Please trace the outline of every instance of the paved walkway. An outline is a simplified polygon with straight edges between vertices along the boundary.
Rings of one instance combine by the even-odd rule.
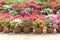
[[[48,34],[20,34],[8,33],[0,33],[0,40],[60,40],[60,33]]]

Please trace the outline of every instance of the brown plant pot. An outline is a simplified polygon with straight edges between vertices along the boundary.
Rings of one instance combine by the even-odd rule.
[[[3,30],[3,27],[0,27],[0,32],[4,31]]]
[[[30,27],[30,32],[33,32],[33,26]]]
[[[28,27],[23,27],[23,32],[26,33],[30,33],[30,28]]]
[[[8,27],[4,27],[3,31],[6,33],[9,33],[10,32],[10,28]]]
[[[43,33],[43,28],[35,28],[35,33],[39,33],[37,34],[42,33]]]
[[[59,26],[56,30],[59,34],[60,32],[60,28]]]
[[[14,29],[10,28],[10,32],[13,32],[13,30]]]
[[[21,32],[23,32],[23,27],[21,27]]]
[[[33,32],[33,28],[30,28],[30,32]]]
[[[53,33],[54,32],[54,28],[47,28],[47,33]]]
[[[21,31],[21,27],[14,27],[14,32],[16,33],[20,33]]]

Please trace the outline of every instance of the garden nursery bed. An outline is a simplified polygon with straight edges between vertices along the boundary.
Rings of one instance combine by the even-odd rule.
[[[43,0],[38,1],[40,0],[35,1],[37,0],[12,0],[14,1],[10,0],[9,1],[7,0],[1,0],[0,3],[0,32],[7,33],[33,33],[40,34],[44,33],[44,29],[45,31],[45,32],[49,34],[50,33],[60,33],[60,2],[57,0],[52,0],[54,1],[48,0],[50,1],[46,0],[43,1]]]

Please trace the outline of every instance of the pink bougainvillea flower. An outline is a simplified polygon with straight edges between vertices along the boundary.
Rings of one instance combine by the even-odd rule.
[[[1,0],[1,2],[6,2],[6,0]]]
[[[53,0],[50,4],[53,8],[56,4]]]
[[[53,10],[52,8],[53,12],[54,12],[58,11],[57,10],[55,7]]]
[[[20,15],[16,15],[15,17],[14,15],[14,19],[19,18],[20,19],[24,18]]]
[[[0,14],[0,19],[3,19],[4,18],[4,14]]]
[[[20,6],[17,4],[13,4],[14,9],[15,8],[18,8]]]
[[[21,10],[21,15],[30,15],[30,12],[27,10],[23,10],[22,12]]]
[[[30,17],[24,17],[23,21],[31,20],[30,19]]]
[[[57,18],[50,18],[49,20],[53,21],[55,24],[58,24],[59,20],[58,22]]]
[[[57,15],[53,14],[49,14],[49,16],[53,18],[57,18]]]
[[[37,8],[35,9],[41,9],[43,7],[39,5],[35,7]]]
[[[32,15],[35,15],[40,13],[40,10],[34,10],[32,13]]]
[[[18,7],[22,8],[26,8],[27,4],[28,3],[22,3],[18,5],[20,6]]]
[[[36,5],[32,3],[28,4],[29,7],[36,8]]]
[[[43,15],[41,16],[36,16],[36,19],[44,20],[45,22],[45,19]]]
[[[19,9],[19,5],[17,4],[13,4],[13,5],[14,8],[11,9],[15,10]]]
[[[4,13],[3,19],[7,19],[12,20],[14,18],[12,14],[8,13],[6,13],[5,15]]]
[[[57,27],[58,29],[58,25],[57,24],[53,24],[53,26],[52,27],[56,29]]]
[[[32,21],[36,20],[36,17],[31,15],[30,18]]]
[[[57,17],[57,19],[60,19],[60,14],[58,14]]]

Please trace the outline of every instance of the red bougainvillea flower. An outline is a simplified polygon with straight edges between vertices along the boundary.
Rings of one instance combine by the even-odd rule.
[[[28,4],[29,7],[36,8],[36,5],[32,3]]]
[[[13,4],[13,7],[16,9],[20,8],[19,7],[19,5],[17,4]]]
[[[35,15],[40,13],[40,10],[34,10],[32,13],[32,15]]]

